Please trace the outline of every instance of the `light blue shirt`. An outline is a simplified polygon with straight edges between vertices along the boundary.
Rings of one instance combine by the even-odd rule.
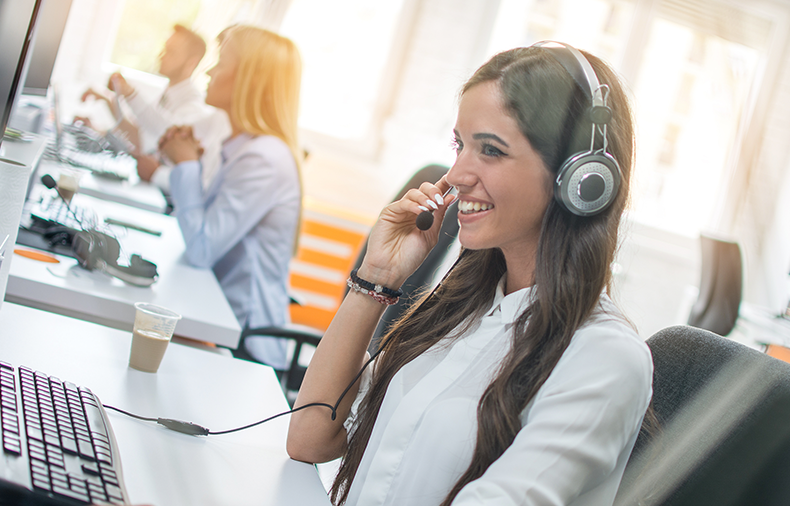
[[[177,218],[186,246],[185,256],[190,264],[199,267],[212,268],[241,326],[245,327],[279,326],[288,322],[288,267],[293,251],[301,204],[301,191],[296,163],[287,145],[277,137],[240,134],[226,141],[222,148],[222,163],[210,185],[204,192],[201,180],[201,164],[195,160],[175,165],[171,175],[171,193]],[[285,367],[285,340],[268,338],[249,351],[258,359],[277,368]]]

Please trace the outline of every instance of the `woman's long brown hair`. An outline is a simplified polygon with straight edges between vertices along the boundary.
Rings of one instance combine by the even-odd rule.
[[[610,267],[615,255],[620,218],[627,201],[634,145],[632,118],[625,93],[611,69],[597,58],[585,53],[600,81],[611,87],[608,102],[614,116],[608,127],[609,152],[618,160],[622,175],[620,190],[613,204],[602,213],[592,217],[578,217],[562,209],[555,200],[550,203],[544,216],[536,261],[533,302],[518,318],[512,334],[512,350],[480,400],[477,412],[477,440],[470,465],[449,492],[442,505],[449,505],[463,487],[480,476],[511,444],[522,427],[519,416],[547,379],[578,329],[595,312],[602,292],[609,287],[611,279]],[[391,379],[405,365],[441,340],[457,337],[490,306],[497,284],[506,271],[505,258],[499,249],[465,251],[457,266],[435,292],[401,319],[384,339],[384,350],[376,362],[371,386],[361,404],[359,415],[331,492],[334,504],[344,504],[372,432],[381,405]],[[497,55],[479,69],[463,87],[462,94],[482,82],[497,82],[500,88],[505,107],[550,171],[556,174],[564,160],[574,154],[589,149],[591,124],[587,114],[591,101],[560,64],[543,49],[531,47],[514,49]]]

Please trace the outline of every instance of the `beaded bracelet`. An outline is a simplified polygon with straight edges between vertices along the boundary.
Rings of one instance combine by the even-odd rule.
[[[403,293],[402,290],[394,290],[383,286],[379,284],[374,284],[361,278],[357,275],[358,269],[353,269],[347,282],[348,286],[356,292],[361,292],[370,296],[379,303],[390,305],[396,304],[399,298]]]

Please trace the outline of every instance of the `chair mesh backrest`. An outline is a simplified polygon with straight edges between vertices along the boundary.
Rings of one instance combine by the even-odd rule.
[[[656,436],[640,435],[628,465],[616,504],[635,504],[633,497],[639,497],[639,504],[685,505],[790,504],[790,489],[781,478],[771,479],[777,473],[790,471],[790,365],[741,344],[704,330],[686,326],[675,326],[660,331],[647,340],[654,361],[653,406],[662,428]],[[639,490],[629,501],[625,490]]]

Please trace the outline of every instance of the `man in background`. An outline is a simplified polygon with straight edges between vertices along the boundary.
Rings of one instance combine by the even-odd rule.
[[[171,125],[195,125],[195,134],[210,151],[216,137],[218,143],[230,133],[229,122],[225,114],[205,104],[203,93],[193,84],[192,75],[206,52],[206,43],[199,35],[185,27],[177,24],[172,34],[167,40],[159,57],[160,63],[159,73],[168,79],[168,85],[158,100],[148,101],[119,73],[112,73],[107,86],[125,101],[134,115],[134,122],[123,121],[121,128],[135,148],[132,154],[138,162],[138,174],[142,180],[153,183],[169,193],[169,170],[163,166],[156,152],[159,139]],[[95,97],[110,102],[105,96],[90,88],[83,94],[82,101]]]

